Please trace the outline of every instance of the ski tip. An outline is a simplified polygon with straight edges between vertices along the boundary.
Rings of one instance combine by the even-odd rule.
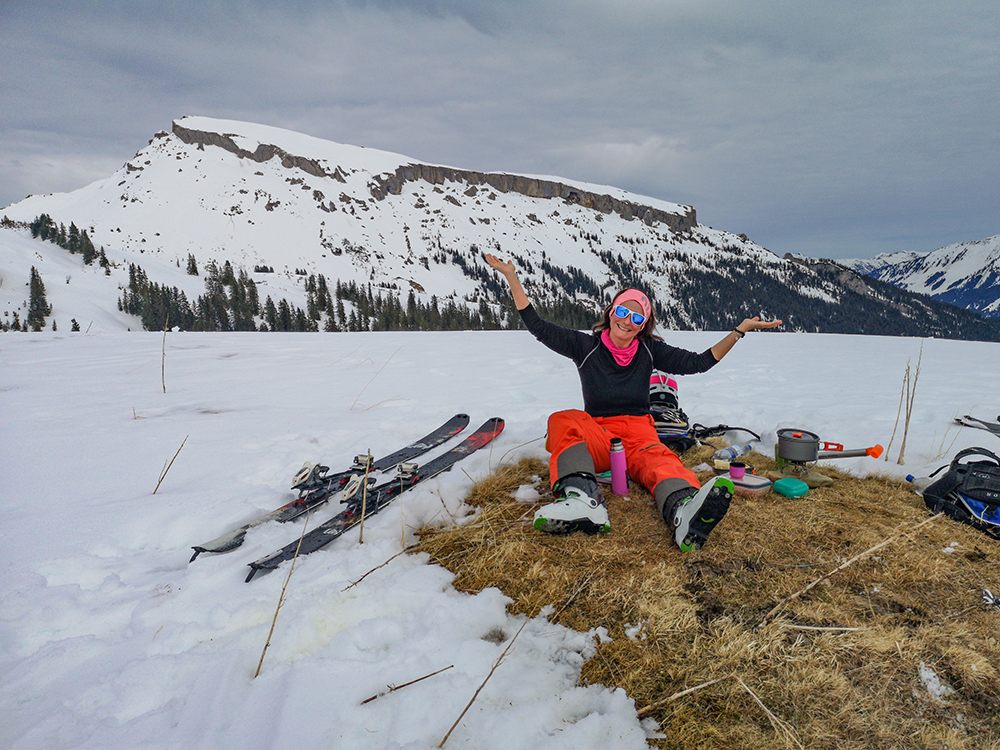
[[[202,548],[195,547],[191,548],[194,549],[194,553],[190,559],[189,564],[195,560],[203,550]]]
[[[276,568],[276,564],[266,565],[260,565],[256,563],[249,563],[250,571],[247,575],[245,582],[248,583],[259,573],[268,573]]]

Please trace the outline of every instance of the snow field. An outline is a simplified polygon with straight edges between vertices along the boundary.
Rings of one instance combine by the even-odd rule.
[[[72,334],[60,332],[0,335],[0,511],[0,699],[5,707],[0,743],[10,749],[126,747],[248,749],[285,747],[436,748],[523,622],[505,613],[506,598],[494,588],[472,596],[452,589],[452,574],[419,555],[398,557],[353,587],[348,586],[410,544],[420,525],[460,522],[471,513],[461,502],[473,480],[484,477],[502,460],[545,455],[541,439],[549,412],[581,406],[574,367],[521,332],[166,335],[150,333]],[[679,379],[681,404],[694,422],[748,427],[762,433],[765,453],[773,449],[776,429],[801,426],[850,449],[888,442],[895,421],[904,369],[917,364],[921,340],[763,332],[746,337],[713,371]],[[297,564],[259,678],[253,679],[288,567],[245,584],[246,564],[294,539],[302,526],[275,524],[250,531],[243,547],[227,555],[203,555],[189,565],[191,548],[291,499],[290,478],[306,459],[339,468],[368,449],[378,456],[419,437],[458,411],[471,414],[469,431],[490,416],[504,416],[507,427],[494,444],[406,494],[365,525],[364,545],[354,531]],[[486,748],[645,748],[646,733],[622,691],[576,684],[598,631],[577,634],[538,618],[530,621],[446,745]],[[988,433],[948,426],[955,414],[995,415],[998,344],[925,340],[904,466],[895,465],[902,424],[888,461],[841,459],[836,466],[856,473],[927,474],[964,446],[999,447]],[[721,338],[721,332],[667,332],[668,342],[699,352]],[[450,666],[445,672],[360,706],[371,695]],[[155,495],[153,489],[174,453],[178,454]]]

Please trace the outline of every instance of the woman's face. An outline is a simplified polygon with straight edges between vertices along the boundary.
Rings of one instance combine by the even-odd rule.
[[[642,326],[635,325],[630,316],[625,318],[620,318],[612,312],[610,315],[610,322],[609,333],[613,343],[617,346],[623,348],[629,346],[641,330]],[[620,304],[633,312],[642,314],[642,308],[635,300],[630,300]]]

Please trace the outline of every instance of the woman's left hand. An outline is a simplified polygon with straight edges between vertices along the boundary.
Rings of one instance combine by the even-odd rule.
[[[782,324],[782,320],[778,319],[771,321],[762,321],[758,315],[754,317],[746,319],[736,327],[737,329],[744,333],[754,330],[761,329],[767,329],[774,328]]]

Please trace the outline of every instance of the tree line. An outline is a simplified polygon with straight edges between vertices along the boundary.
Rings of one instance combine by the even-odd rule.
[[[118,310],[139,317],[144,330],[162,330],[168,327],[194,331],[316,331],[475,330],[504,328],[511,317],[509,309],[497,315],[483,296],[475,307],[450,299],[443,301],[433,294],[428,302],[419,301],[411,288],[404,304],[398,290],[337,280],[332,289],[323,274],[309,274],[305,280],[306,303],[304,308],[293,305],[283,297],[276,302],[269,296],[261,303],[256,284],[244,269],[235,272],[229,260],[220,265],[211,260],[205,266],[205,292],[192,302],[182,290],[153,282],[142,268],[133,263],[129,265],[129,281],[118,299]]]
[[[96,249],[86,230],[81,230],[72,222],[67,230],[65,224],[58,224],[47,214],[43,213],[31,222],[20,222],[12,220],[5,216],[0,220],[0,227],[10,229],[28,229],[32,238],[50,242],[67,250],[72,254],[81,254],[85,264],[91,265],[96,262],[105,270],[105,275],[110,275],[110,265],[103,247]],[[18,311],[14,311],[11,320],[0,321],[0,331],[41,331],[45,327],[46,319],[53,311],[47,300],[45,287],[41,276],[36,267],[32,265],[29,275],[29,296],[25,320],[22,322]],[[79,324],[73,318],[71,331],[79,331]],[[57,323],[53,319],[52,330],[57,330]]]
[[[91,265],[97,262],[105,271],[106,275],[110,275],[110,265],[103,247],[96,249],[86,230],[80,230],[72,221],[68,230],[63,223],[58,224],[47,214],[43,213],[27,225],[33,238],[51,242],[73,254],[81,254],[83,261],[86,265]]]
[[[647,288],[661,324],[667,329],[724,330],[736,320],[755,315],[784,318],[786,329],[817,332],[931,336],[993,341],[1000,340],[1000,326],[971,312],[867,278],[862,285],[844,283],[842,266],[790,262],[779,267],[760,265],[739,246],[715,246],[706,238],[697,238],[719,252],[705,257],[681,248],[668,249],[655,261],[601,248],[595,251],[619,287]],[[436,264],[452,264],[475,282],[476,290],[462,298],[422,298],[413,287],[405,294],[393,283],[328,282],[324,275],[294,269],[303,280],[306,301],[303,309],[283,299],[259,299],[257,285],[245,270],[211,261],[205,265],[205,292],[192,301],[178,288],[154,283],[138,265],[129,265],[129,282],[118,301],[119,310],[139,317],[145,330],[162,330],[168,326],[195,331],[312,331],[469,330],[514,329],[523,327],[505,283],[492,269],[470,260],[481,253],[474,244],[466,252],[442,246],[440,239],[430,258]],[[507,253],[520,270],[526,288],[540,314],[552,322],[578,330],[590,328],[610,299],[600,283],[577,268],[553,266],[544,253],[538,266],[515,253]],[[34,237],[52,242],[105,265],[104,249],[96,250],[86,233],[71,223],[69,229],[43,214],[26,226]],[[29,317],[23,322],[15,318],[17,330],[40,330],[49,311],[38,272],[33,269]],[[663,306],[645,283],[654,275],[665,281],[671,297],[684,302],[676,306]],[[199,276],[197,260],[189,253],[186,272]],[[825,298],[801,293],[808,288],[829,289]],[[255,272],[274,273],[270,266],[256,266]],[[4,217],[3,226],[14,224]]]

